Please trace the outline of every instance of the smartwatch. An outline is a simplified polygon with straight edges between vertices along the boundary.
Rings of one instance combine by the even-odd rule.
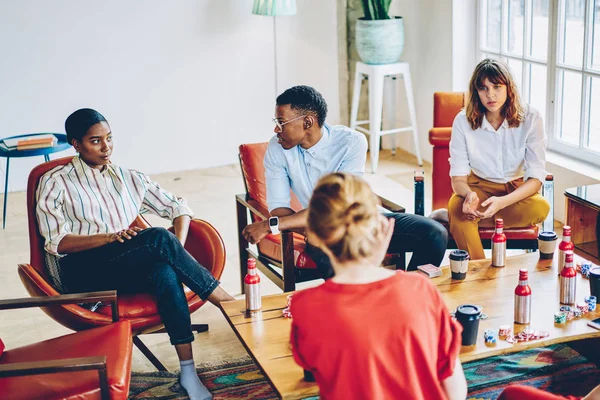
[[[279,226],[279,218],[276,216],[269,218],[269,227],[271,231],[272,234],[276,235],[280,233]]]

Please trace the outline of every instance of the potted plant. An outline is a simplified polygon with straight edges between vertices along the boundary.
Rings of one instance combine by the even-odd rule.
[[[398,62],[402,54],[404,47],[404,29],[403,18],[398,16],[390,17],[388,14],[391,0],[362,0],[364,13],[364,17],[358,19],[356,27],[356,47],[359,55],[362,61],[367,64],[386,64]]]

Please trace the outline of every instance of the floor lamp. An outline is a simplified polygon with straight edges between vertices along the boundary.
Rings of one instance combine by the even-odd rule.
[[[296,0],[254,0],[252,13],[258,15],[273,16],[274,55],[274,71],[275,93],[275,97],[278,97],[277,78],[277,50],[276,27],[276,16],[287,16],[296,14]]]

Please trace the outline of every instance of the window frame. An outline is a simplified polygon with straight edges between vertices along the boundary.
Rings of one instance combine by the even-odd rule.
[[[558,31],[561,27],[561,22],[567,0],[549,0],[548,19],[548,47],[545,61],[528,55],[528,50],[532,39],[531,22],[533,10],[534,0],[524,0],[525,4],[523,16],[523,46],[521,55],[509,53],[505,42],[508,37],[508,26],[509,0],[501,0],[499,51],[484,47],[486,29],[485,29],[487,5],[490,0],[477,0],[477,62],[488,56],[496,58],[508,63],[511,59],[522,63],[521,99],[530,101],[529,63],[546,66],[546,84],[545,127],[548,139],[548,150],[585,162],[600,166],[600,152],[585,147],[591,133],[590,123],[591,109],[591,83],[593,78],[600,78],[600,70],[591,69],[592,64],[594,11],[595,0],[585,0],[584,11],[584,31],[583,58],[581,67],[576,67],[559,62],[559,53],[562,39]],[[580,74],[582,80],[581,93],[581,105],[579,119],[579,141],[576,146],[559,138],[561,127],[561,108],[560,83],[559,74],[563,71],[574,72]]]

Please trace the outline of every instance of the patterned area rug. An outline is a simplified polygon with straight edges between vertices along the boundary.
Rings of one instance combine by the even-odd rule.
[[[542,348],[533,349],[489,358],[464,364],[463,366],[469,386],[468,400],[495,400],[506,386],[517,383],[523,385],[532,386],[553,393],[563,395],[583,396],[600,383],[600,370],[597,366],[568,345],[563,343]]]
[[[506,386],[517,383],[536,387],[553,393],[582,396],[600,383],[600,368],[565,343],[489,358],[464,364],[465,375],[469,384],[468,400],[495,400]],[[258,400],[277,399],[275,391],[249,357],[218,365],[201,366],[197,369],[200,379],[214,395],[214,400]],[[169,372],[139,373],[133,372],[131,382],[130,399],[140,400],[145,399],[160,399],[165,400],[188,399],[178,382],[178,374]]]
[[[260,400],[274,399],[278,398],[274,390],[251,359],[249,357],[222,364],[216,364],[198,367],[197,371],[201,380],[214,396],[214,400],[251,400],[255,399]],[[182,389],[178,382],[178,374],[169,372],[138,373],[133,372],[131,382],[129,398],[133,400],[152,399],[171,400],[188,399],[186,392]]]

